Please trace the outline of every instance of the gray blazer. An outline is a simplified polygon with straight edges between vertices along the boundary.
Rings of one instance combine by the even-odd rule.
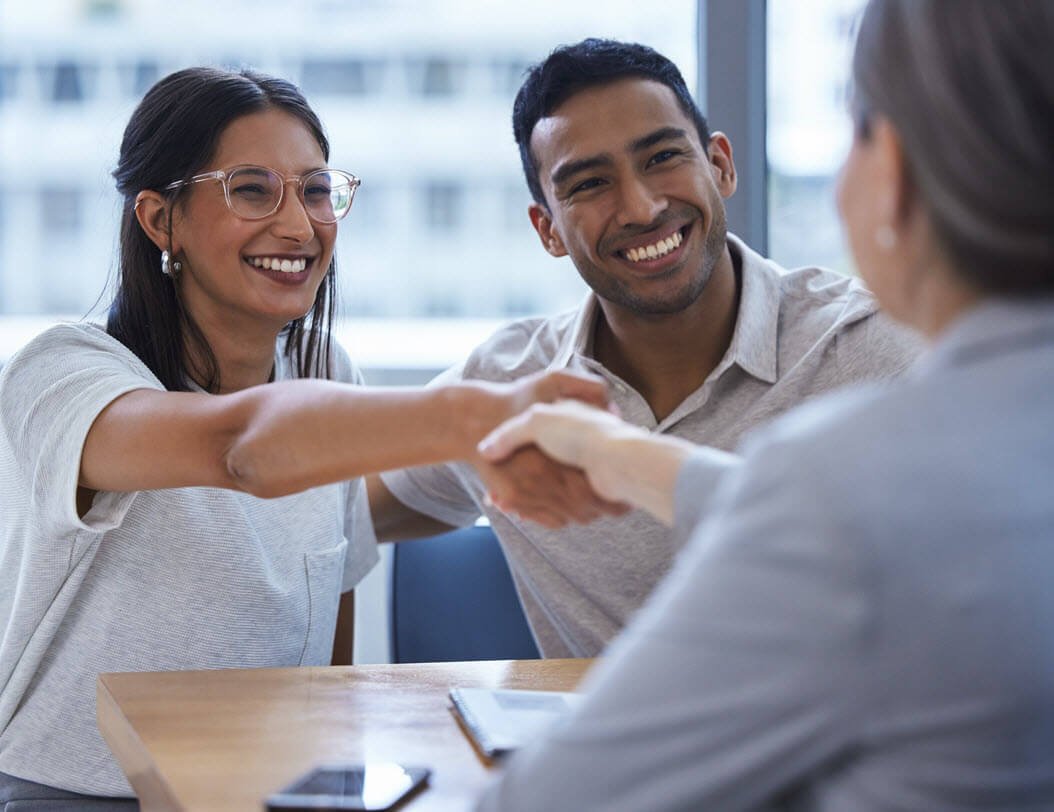
[[[834,396],[789,414],[747,444],[743,466],[725,477],[709,511],[671,573],[589,680],[590,696],[576,715],[534,748],[518,755],[481,804],[484,809],[660,810],[677,809],[941,810],[1054,809],[1054,300],[1031,303],[990,302],[960,318],[906,379]],[[678,482],[677,505],[681,521],[691,520],[708,472],[704,460],[686,465]]]

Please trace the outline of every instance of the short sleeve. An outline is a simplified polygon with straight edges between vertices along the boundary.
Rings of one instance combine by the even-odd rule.
[[[0,376],[3,441],[13,469],[19,472],[26,487],[29,509],[45,534],[54,537],[81,530],[105,531],[119,525],[135,494],[99,492],[90,512],[82,519],[77,514],[76,499],[82,449],[88,432],[101,411],[120,395],[138,389],[165,389],[147,367],[122,344],[98,328],[80,323],[54,326],[34,339],[10,360]]]
[[[456,463],[419,467],[382,473],[381,478],[393,495],[406,506],[441,522],[457,527],[471,526],[482,514],[480,507],[466,486],[458,472]]]

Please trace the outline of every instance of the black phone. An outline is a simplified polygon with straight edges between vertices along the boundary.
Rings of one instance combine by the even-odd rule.
[[[317,767],[267,799],[267,809],[285,812],[306,810],[387,810],[424,784],[430,774],[430,769],[422,767],[409,767],[394,763],[377,762],[363,765],[330,764]]]

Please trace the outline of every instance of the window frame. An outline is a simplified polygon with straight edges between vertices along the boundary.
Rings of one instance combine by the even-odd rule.
[[[768,256],[767,123],[767,82],[766,78],[767,42],[767,0],[699,0],[697,16],[697,100],[712,129],[725,133],[732,143],[738,178],[737,192],[725,204],[729,229],[762,255]]]

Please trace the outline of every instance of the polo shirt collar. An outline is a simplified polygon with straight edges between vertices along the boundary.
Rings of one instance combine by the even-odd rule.
[[[734,262],[738,259],[741,287],[739,308],[732,340],[728,351],[715,373],[723,372],[729,366],[736,364],[753,376],[770,384],[778,380],[778,326],[780,299],[780,273],[776,266],[749,248],[737,237],[729,233],[726,240]],[[549,368],[566,368],[576,356],[593,361],[593,343],[599,303],[594,293],[590,292],[575,314],[573,323]]]
[[[752,250],[736,236],[728,233],[727,242],[734,264],[738,258],[740,281],[740,301],[732,340],[724,359],[718,367],[721,371],[735,363],[752,376],[773,385],[778,379],[778,328],[781,292],[780,272],[775,265]]]
[[[567,367],[576,356],[582,359],[593,359],[593,342],[595,331],[596,320],[599,310],[599,303],[595,294],[591,290],[575,313],[571,327],[566,334],[553,360],[549,366],[550,369],[562,369]]]

